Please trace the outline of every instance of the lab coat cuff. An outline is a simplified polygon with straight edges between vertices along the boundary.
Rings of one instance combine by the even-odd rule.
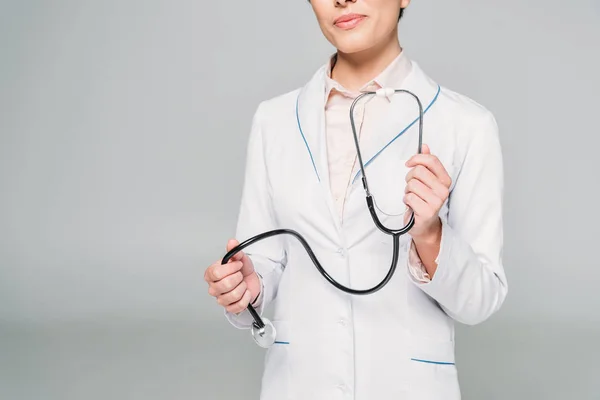
[[[259,279],[260,285],[259,293],[253,303],[251,303],[254,308],[255,308],[259,307],[262,303],[264,296],[264,284],[262,275],[260,273],[256,272],[257,275]]]

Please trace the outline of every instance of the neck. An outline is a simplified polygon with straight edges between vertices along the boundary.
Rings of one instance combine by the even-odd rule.
[[[402,51],[397,35],[397,31],[394,31],[388,40],[378,45],[360,52],[348,54],[338,51],[335,65],[331,72],[331,77],[349,90],[354,91],[358,91],[368,82],[373,79],[383,71]]]

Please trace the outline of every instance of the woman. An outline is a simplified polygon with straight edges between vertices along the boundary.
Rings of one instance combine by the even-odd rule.
[[[256,243],[223,266],[218,259],[204,274],[211,294],[223,306],[230,323],[239,328],[250,328],[253,319],[245,309],[251,301],[261,315],[268,304],[273,304],[277,343],[267,351],[261,394],[261,400],[308,399],[461,399],[454,358],[454,323],[478,324],[500,309],[508,289],[502,262],[503,230],[502,212],[503,168],[497,125],[491,113],[473,101],[439,85],[405,54],[398,39],[398,20],[410,0],[312,0],[312,6],[325,37],[338,49],[335,55],[316,72],[306,86],[261,103],[256,111],[248,144],[246,174],[236,235],[240,241],[266,231],[279,228],[294,229],[305,237],[328,272],[340,283],[355,288],[369,288],[380,282],[389,269],[393,240],[375,227],[366,206],[348,113],[351,103],[361,91],[385,87],[407,89],[419,97],[425,110],[422,154],[418,154],[418,108],[412,96],[374,97],[359,103],[354,113],[369,186],[385,226],[401,227],[413,211],[416,220],[409,234],[401,236],[401,253],[398,270],[389,283],[378,292],[365,296],[351,296],[333,287],[318,272],[298,240],[290,236],[276,236]],[[228,251],[239,243],[234,238],[227,243]]]

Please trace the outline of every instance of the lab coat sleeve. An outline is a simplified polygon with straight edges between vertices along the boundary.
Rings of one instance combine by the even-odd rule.
[[[486,111],[485,115],[471,122],[470,135],[460,138],[459,148],[463,149],[461,157],[462,163],[448,200],[448,219],[442,218],[442,236],[437,270],[429,283],[413,282],[437,302],[447,315],[459,322],[470,325],[474,325],[483,322],[498,310],[504,302],[508,288],[502,260],[503,243],[503,164],[497,124],[492,114]]]
[[[254,115],[246,152],[244,180],[236,230],[236,238],[240,243],[251,237],[264,232],[276,229],[276,222],[274,217],[267,170],[261,116],[262,109],[265,104],[261,103]],[[261,317],[265,309],[275,298],[281,275],[286,263],[286,255],[280,235],[267,238],[252,244],[243,250],[252,261],[261,281],[261,291],[254,304],[257,312]],[[235,314],[225,311],[226,318],[235,328],[244,329],[252,327],[253,319],[247,309],[238,314]]]

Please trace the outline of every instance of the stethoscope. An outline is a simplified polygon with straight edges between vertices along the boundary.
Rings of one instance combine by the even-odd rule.
[[[350,108],[350,118],[354,141],[361,170],[363,187],[365,191],[367,205],[372,218],[378,229],[393,238],[393,255],[390,268],[384,279],[374,287],[360,290],[347,287],[339,283],[325,271],[311,248],[304,238],[296,231],[289,229],[278,229],[265,232],[248,239],[229,251],[222,259],[222,264],[226,264],[235,254],[247,247],[261,240],[280,234],[288,234],[297,238],[304,248],[317,269],[325,279],[338,289],[346,293],[354,295],[365,295],[375,293],[384,287],[391,279],[396,269],[399,257],[400,247],[400,237],[408,232],[413,226],[415,221],[414,212],[411,211],[408,223],[400,229],[392,229],[384,226],[377,215],[374,198],[369,189],[354,119],[354,109],[357,102],[365,96],[372,95],[383,97],[389,97],[397,93],[405,93],[410,95],[418,102],[419,112],[418,154],[422,153],[423,119],[423,109],[421,101],[414,93],[403,89],[382,88],[375,91],[366,91],[357,96]],[[276,329],[269,319],[260,317],[254,307],[250,304],[246,307],[254,320],[251,331],[254,340],[260,347],[267,348],[275,343],[276,335]]]

